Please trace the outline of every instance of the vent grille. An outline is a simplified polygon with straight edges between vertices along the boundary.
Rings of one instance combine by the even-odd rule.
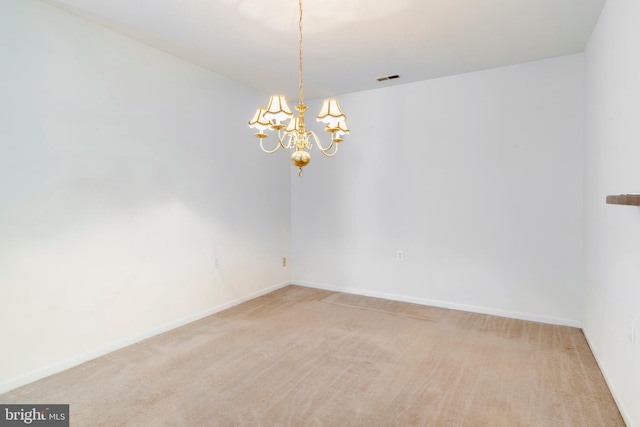
[[[392,75],[388,76],[377,78],[377,81],[381,82],[384,81],[389,80],[396,79],[400,77],[399,75]]]

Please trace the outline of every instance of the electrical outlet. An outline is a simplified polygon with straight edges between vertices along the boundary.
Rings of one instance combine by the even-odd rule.
[[[396,256],[396,260],[399,261],[403,261],[404,259],[403,251],[402,250],[398,250]]]
[[[213,267],[214,269],[218,269],[219,267],[219,263],[218,258],[214,256],[212,261]]]
[[[284,257],[282,259],[282,266],[285,267],[286,267],[287,263],[287,259],[288,258]]]
[[[635,345],[635,320],[633,316],[631,316],[629,320],[628,329],[628,338],[630,342],[634,347]]]

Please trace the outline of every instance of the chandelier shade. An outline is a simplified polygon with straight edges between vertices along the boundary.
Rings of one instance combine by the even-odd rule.
[[[349,130],[346,123],[346,120],[341,120],[337,123],[335,128],[329,128],[330,125],[327,125],[326,131],[331,132],[334,134],[333,141],[337,143],[341,142],[344,140],[340,137],[343,135],[347,135],[349,134]]]
[[[280,94],[276,95],[272,95],[265,113],[264,114],[265,119],[269,120],[273,120],[278,124],[294,116],[288,105],[285,96]]]
[[[340,121],[347,120],[339,105],[337,99],[325,99],[319,114],[318,113],[317,120],[319,122],[323,122],[329,124],[336,124]]]
[[[289,122],[285,130],[286,133],[291,133],[296,131],[301,128],[300,127],[300,117],[293,117]]]
[[[336,98],[325,99],[316,120],[326,124],[324,130],[330,134],[329,143],[326,147],[321,144],[319,139],[314,132],[305,128],[304,114],[308,107],[303,102],[303,81],[302,26],[302,0],[299,0],[299,26],[299,102],[295,108],[297,115],[292,112],[287,103],[285,96],[281,94],[271,95],[267,108],[258,108],[249,123],[249,127],[259,130],[254,135],[259,138],[261,149],[267,153],[275,153],[279,148],[292,150],[291,161],[294,166],[298,167],[300,176],[302,176],[302,169],[310,162],[311,156],[306,150],[312,150],[314,143],[324,156],[331,157],[337,153],[339,143],[343,141],[342,136],[349,134],[346,118]],[[268,136],[266,131],[276,131],[278,140],[276,144],[271,144],[273,148],[265,148],[264,141]]]
[[[271,127],[272,123],[263,116],[267,110],[263,108],[258,108],[253,118],[249,122],[249,126],[258,129],[263,135],[263,132]],[[266,138],[266,134],[265,135]]]

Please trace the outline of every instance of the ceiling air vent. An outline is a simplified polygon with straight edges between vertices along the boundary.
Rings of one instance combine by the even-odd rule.
[[[396,79],[400,77],[399,75],[392,75],[388,76],[377,78],[377,81],[381,82],[384,81],[389,80]]]

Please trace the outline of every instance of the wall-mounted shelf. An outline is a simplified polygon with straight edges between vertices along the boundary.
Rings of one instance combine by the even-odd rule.
[[[606,198],[606,203],[609,204],[627,205],[634,206],[640,206],[640,194],[624,194],[622,195],[608,195]]]

